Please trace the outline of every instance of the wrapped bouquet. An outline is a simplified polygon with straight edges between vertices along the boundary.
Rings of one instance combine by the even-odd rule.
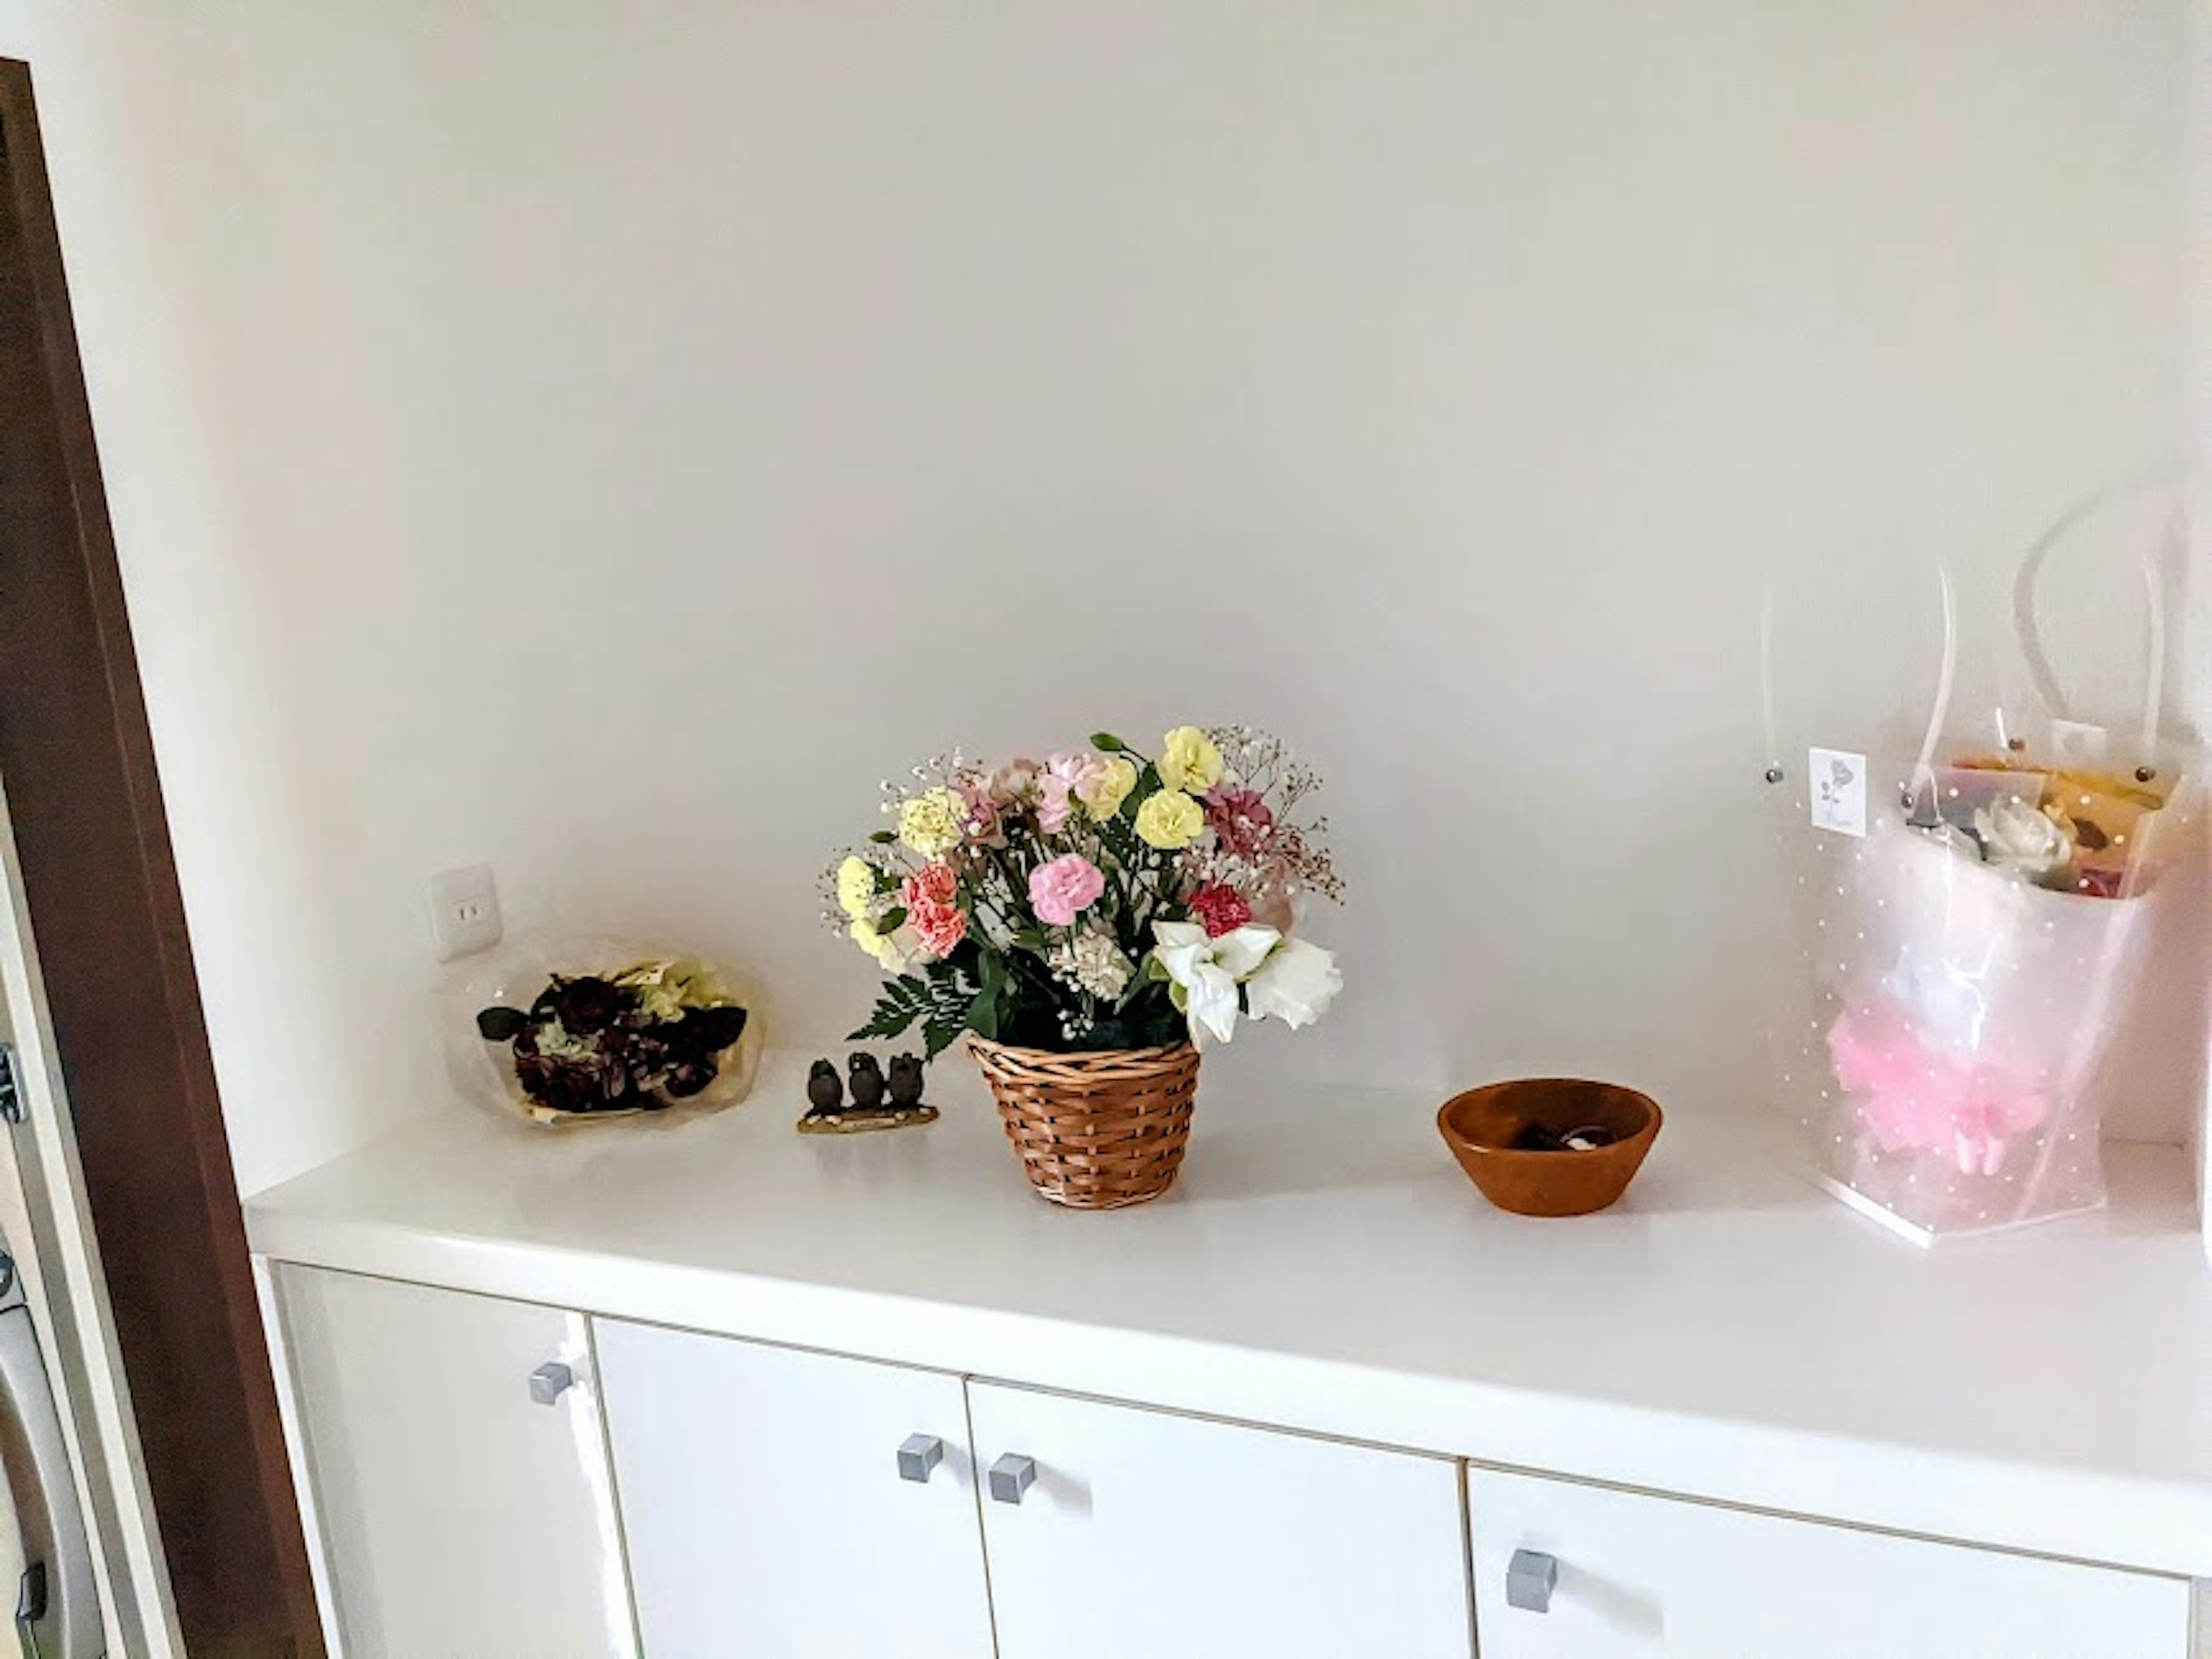
[[[607,965],[570,963],[567,970],[545,973],[513,999],[526,1006],[496,1000],[473,1016],[477,1035],[500,1055],[497,1069],[529,1116],[543,1123],[586,1115],[662,1110],[717,1093],[734,1097],[735,1054],[748,1029],[749,1012],[730,995],[714,970],[694,958],[653,957]]]

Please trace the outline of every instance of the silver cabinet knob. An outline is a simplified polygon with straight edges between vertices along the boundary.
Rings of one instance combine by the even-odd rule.
[[[552,1405],[574,1384],[575,1378],[572,1368],[565,1363],[550,1362],[538,1367],[530,1374],[528,1381],[530,1397],[536,1404]]]
[[[1506,1599],[1510,1607],[1539,1613],[1547,1613],[1557,1584],[1559,1569],[1557,1559],[1550,1554],[1526,1550],[1516,1550],[1509,1564],[1506,1585]]]
[[[917,1433],[908,1437],[897,1449],[896,1459],[899,1479],[908,1482],[927,1483],[933,1471],[943,1460],[945,1449],[943,1440],[938,1437]]]
[[[997,1459],[987,1473],[990,1495],[996,1502],[1018,1505],[1022,1503],[1024,1494],[1036,1480],[1037,1471],[1034,1458],[1023,1455],[1007,1454]]]

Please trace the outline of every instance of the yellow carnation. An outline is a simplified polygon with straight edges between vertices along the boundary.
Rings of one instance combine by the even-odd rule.
[[[1100,822],[1113,818],[1135,786],[1139,775],[1135,764],[1121,755],[1101,757],[1077,787],[1077,793],[1090,817]]]
[[[1220,750],[1199,728],[1186,726],[1168,732],[1163,739],[1163,751],[1157,768],[1164,785],[1170,790],[1202,793],[1213,787],[1222,776],[1224,763]]]
[[[856,855],[848,855],[838,866],[836,879],[836,901],[849,918],[859,920],[866,915],[873,902],[876,890],[875,872],[866,861]]]
[[[848,931],[854,943],[874,959],[887,972],[894,974],[902,973],[908,964],[905,954],[893,936],[878,929],[872,921],[862,917],[852,921]]]
[[[1139,837],[1152,846],[1164,850],[1177,850],[1190,842],[1205,827],[1204,815],[1196,799],[1179,790],[1169,789],[1154,793],[1143,803],[1136,814],[1135,829]]]
[[[962,816],[960,803],[950,789],[939,786],[907,800],[901,809],[899,836],[903,843],[925,858],[934,859],[951,850],[960,841]]]

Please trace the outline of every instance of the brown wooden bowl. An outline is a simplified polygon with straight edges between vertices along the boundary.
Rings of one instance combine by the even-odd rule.
[[[1662,1110],[1650,1097],[1624,1086],[1577,1079],[1553,1079],[1507,1081],[1467,1091],[1448,1101],[1438,1113],[1438,1129],[1462,1169],[1490,1202],[1513,1213],[1544,1217],[1578,1216],[1604,1209],[1620,1198],[1640,1168],[1662,1124]],[[1531,1124],[1560,1135],[1583,1126],[1601,1126],[1618,1137],[1612,1144],[1588,1150],[1516,1150],[1514,1140]]]

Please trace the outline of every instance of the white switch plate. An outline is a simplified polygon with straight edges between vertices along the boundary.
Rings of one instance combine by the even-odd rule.
[[[489,865],[479,864],[440,872],[431,878],[428,887],[429,917],[438,960],[449,961],[482,951],[499,943],[503,936],[503,925],[493,872]]]

